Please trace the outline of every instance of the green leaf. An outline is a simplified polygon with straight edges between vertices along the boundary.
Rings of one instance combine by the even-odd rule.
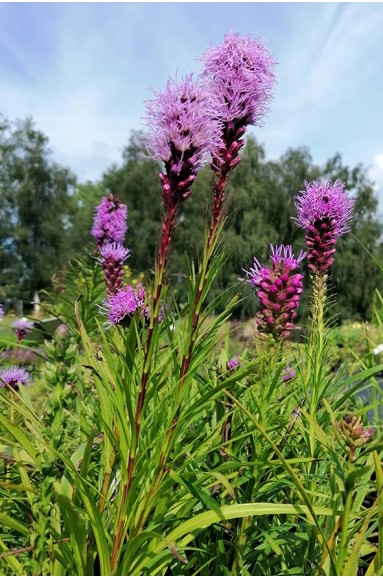
[[[226,506],[199,514],[181,524],[169,534],[163,538],[163,540],[150,551],[148,556],[137,566],[132,569],[136,573],[144,570],[152,575],[160,572],[165,562],[160,560],[162,556],[161,552],[167,547],[167,543],[172,542],[176,542],[179,549],[181,549],[194,539],[199,532],[215,523],[219,523],[227,520],[252,516],[279,515],[288,514],[307,518],[309,523],[313,524],[309,507],[296,504],[279,504],[257,503],[249,503]],[[318,507],[312,506],[316,516],[334,516],[334,511],[330,508]]]
[[[5,527],[7,527],[12,529],[28,537],[30,533],[29,528],[19,522],[6,514],[0,514],[0,523]]]

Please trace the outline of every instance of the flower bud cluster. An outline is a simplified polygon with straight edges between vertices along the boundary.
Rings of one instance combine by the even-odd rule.
[[[227,362],[227,367],[229,370],[233,370],[237,368],[239,365],[239,358],[237,355],[233,357]]]
[[[360,416],[346,414],[338,424],[339,433],[345,442],[349,447],[359,447],[366,444],[375,432],[373,428],[364,427]]]
[[[355,457],[355,448],[360,447],[366,444],[374,434],[375,432],[374,428],[364,427],[360,416],[345,414],[342,420],[337,423],[337,429],[343,441],[349,448],[351,461],[354,461]]]
[[[294,257],[291,246],[282,245],[275,247],[271,246],[271,267],[262,266],[255,257],[253,267],[247,272],[249,283],[256,287],[257,295],[261,305],[261,310],[257,314],[257,326],[260,333],[270,334],[276,339],[284,339],[290,336],[291,332],[295,327],[294,321],[297,315],[297,309],[299,305],[300,296],[303,290],[302,281],[304,275],[292,272],[299,268],[300,263],[306,255],[302,250],[297,258]]]
[[[294,369],[293,370],[289,364],[283,371],[281,375],[281,380],[282,382],[286,382],[290,381],[295,378],[296,374],[296,372]]]
[[[99,261],[104,270],[104,278],[108,294],[114,294],[122,287],[123,265],[130,253],[129,249],[126,249],[121,243],[107,243],[100,248],[99,250],[101,257]]]

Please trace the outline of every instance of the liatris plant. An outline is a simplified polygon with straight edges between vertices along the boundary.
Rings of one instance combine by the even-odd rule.
[[[302,289],[299,269],[303,254],[295,258],[289,245],[271,248],[271,264],[254,266],[254,285],[263,302],[260,314],[270,338],[262,341],[256,355],[230,342],[230,317],[234,300],[221,309],[223,295],[206,308],[201,307],[224,262],[224,244],[218,243],[226,219],[222,210],[210,236],[207,230],[201,263],[189,269],[186,307],[172,307],[169,323],[159,324],[166,287],[165,272],[178,211],[190,192],[190,185],[199,166],[190,149],[198,146],[196,126],[204,136],[204,114],[195,107],[205,101],[193,98],[187,88],[171,83],[154,106],[158,149],[165,152],[163,177],[164,220],[153,290],[128,286],[108,295],[102,307],[108,318],[108,331],[98,324],[98,307],[104,293],[100,266],[92,277],[79,265],[73,291],[64,294],[69,306],[60,312],[65,322],[75,311],[74,327],[82,346],[61,326],[43,352],[48,363],[36,374],[37,388],[10,392],[0,387],[0,575],[105,576],[178,575],[380,575],[383,564],[382,488],[383,484],[381,428],[376,426],[376,439],[367,450],[356,449],[354,462],[347,451],[339,451],[340,431],[333,427],[339,416],[352,409],[354,392],[383,367],[371,367],[344,379],[341,370],[336,376],[326,373],[329,365],[320,346],[321,335],[308,347],[307,363],[299,358],[300,345],[286,343]],[[358,443],[367,439],[367,433],[354,421],[351,434]],[[89,299],[76,300],[84,285],[90,285]],[[240,359],[227,357],[233,348],[240,352]],[[289,368],[287,356],[294,348],[294,360]],[[103,239],[100,245],[122,241]],[[224,180],[226,168],[217,168]],[[368,407],[354,411],[367,414]]]
[[[3,317],[4,315],[4,310],[2,305],[0,303],[0,322]]]
[[[124,247],[122,244],[114,242],[115,243],[107,243],[100,247],[99,251],[101,256],[99,260],[104,270],[104,278],[106,285],[108,294],[114,294],[122,287],[123,265],[129,255],[130,251]]]
[[[301,250],[297,258],[294,257],[291,246],[282,245],[274,247],[270,244],[272,266],[262,266],[256,258],[254,258],[253,267],[246,271],[248,280],[256,289],[258,298],[262,307],[261,311],[257,313],[257,326],[260,334],[270,334],[276,339],[285,339],[290,336],[295,326],[294,321],[297,315],[297,309],[299,305],[300,296],[303,290],[302,285],[303,275],[296,272],[299,268],[301,262],[307,254]]]
[[[327,277],[333,263],[333,256],[336,250],[336,243],[338,238],[349,230],[354,203],[349,197],[345,189],[345,184],[338,180],[332,185],[327,181],[320,183],[316,181],[312,183],[305,182],[305,190],[300,192],[295,201],[297,212],[296,224],[305,230],[306,245],[308,249],[309,267],[312,273],[313,288],[312,309],[312,326],[310,336],[310,352],[307,358],[308,364],[306,370],[306,387],[310,385],[311,413],[314,414],[321,395],[319,389],[321,380],[320,376],[324,366],[324,359],[325,307],[327,287]]]
[[[211,185],[211,220],[205,243],[203,259],[199,274],[199,282],[190,321],[190,339],[182,362],[181,373],[181,385],[190,365],[197,336],[197,329],[201,307],[209,286],[209,271],[213,264],[215,251],[224,223],[226,190],[231,172],[240,162],[239,153],[244,144],[243,137],[249,124],[260,124],[267,108],[275,81],[273,69],[275,62],[264,47],[250,38],[232,33],[225,35],[223,45],[208,49],[201,57],[204,66],[201,77],[215,102],[216,110],[215,114],[220,123],[221,132],[215,148],[211,148],[213,178]]]
[[[96,239],[99,248],[106,243],[118,243],[123,244],[127,230],[127,206],[120,201],[118,195],[114,194],[109,194],[102,199],[101,203],[97,207],[95,212],[93,226],[91,232],[92,236]]]
[[[164,266],[173,234],[179,205],[190,196],[192,186],[202,163],[207,160],[211,151],[217,152],[221,131],[221,126],[216,117],[218,102],[203,85],[198,83],[189,75],[179,83],[169,78],[165,91],[157,93],[155,99],[148,101],[146,116],[148,127],[146,142],[149,151],[154,158],[162,162],[165,170],[159,174],[162,186],[162,200],[166,215],[162,227],[162,238],[159,259],[160,268]]]
[[[332,185],[327,181],[320,184],[316,181],[312,183],[305,182],[305,190],[298,195],[296,200],[297,216],[295,220],[298,226],[304,229],[308,253],[309,267],[315,275],[324,275],[331,267],[333,263],[333,255],[336,250],[335,246],[338,238],[349,230],[354,203],[349,197],[345,189],[345,184],[338,180]]]
[[[205,242],[204,253],[199,273],[198,284],[190,317],[187,346],[182,360],[180,388],[181,389],[192,360],[194,346],[197,339],[197,331],[201,309],[212,278],[211,271],[214,264],[215,251],[223,228],[225,215],[224,204],[230,172],[240,163],[239,152],[244,143],[243,137],[248,125],[259,123],[266,109],[275,80],[273,71],[274,61],[265,48],[248,37],[242,37],[237,34],[229,34],[225,36],[223,45],[206,51],[201,58],[204,66],[201,76],[202,81],[210,92],[215,108],[215,118],[219,121],[220,133],[215,141],[215,146],[210,149],[212,159],[211,164],[213,175],[211,186],[211,217],[209,229]]]
[[[31,332],[34,326],[33,322],[25,318],[22,318],[15,321],[14,322],[12,326],[15,331],[18,341],[20,341],[24,340],[27,334]]]
[[[210,89],[219,103],[216,113],[223,126],[221,141],[218,153],[213,153],[212,167],[215,177],[212,190],[213,196],[213,216],[212,227],[216,226],[220,216],[225,196],[225,188],[229,174],[240,161],[239,152],[244,144],[243,137],[248,125],[258,125],[262,122],[275,85],[274,60],[265,47],[248,36],[244,37],[236,33],[225,34],[223,45],[208,49],[202,56],[203,68],[202,79],[208,83]]]
[[[4,369],[0,372],[0,387],[4,387],[4,382],[6,382],[12,389],[17,390],[20,385],[25,386],[31,384],[31,376],[29,372],[23,368],[19,366],[12,366],[12,367]]]

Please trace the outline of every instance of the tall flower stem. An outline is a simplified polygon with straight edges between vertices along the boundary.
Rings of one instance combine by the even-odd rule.
[[[320,378],[322,367],[325,362],[324,356],[325,310],[325,304],[327,285],[327,276],[323,271],[318,274],[311,275],[313,290],[311,314],[311,325],[306,364],[305,389],[305,397],[310,401],[309,412],[312,419],[309,426],[309,443],[311,456],[314,457],[315,451],[315,435],[313,423],[317,410],[320,399],[320,391],[319,391],[321,380]],[[310,469],[314,472],[314,462]]]
[[[226,213],[224,202],[226,197],[226,187],[228,182],[229,170],[226,173],[222,172],[212,181],[212,204],[210,224],[205,240],[205,244],[202,262],[200,270],[198,287],[196,291],[193,308],[190,316],[191,324],[189,328],[189,339],[181,361],[180,376],[178,387],[178,392],[180,395],[186,380],[192,359],[195,344],[198,334],[199,321],[202,307],[206,293],[206,287],[208,280],[209,272],[225,221]],[[164,475],[164,470],[169,453],[173,436],[178,420],[181,407],[181,399],[179,398],[171,424],[163,444],[157,469],[157,475],[155,481],[147,498],[147,506],[142,513],[138,522],[136,529],[136,533],[142,529],[151,506],[151,500],[157,492]]]
[[[120,552],[124,538],[124,530],[126,514],[126,508],[127,500],[133,479],[135,462],[139,436],[141,428],[141,415],[146,395],[150,366],[154,343],[153,336],[158,323],[164,276],[168,260],[171,243],[174,233],[179,204],[177,203],[168,207],[165,219],[162,225],[162,232],[161,243],[156,263],[156,268],[150,319],[150,323],[148,331],[144,354],[143,367],[140,390],[138,396],[133,428],[135,433],[132,437],[132,444],[129,453],[127,472],[127,478],[123,488],[122,495],[111,558],[111,571],[114,573],[116,569]]]
[[[348,538],[348,527],[350,519],[350,515],[352,508],[352,504],[354,492],[352,487],[346,487],[345,491],[346,495],[344,503],[344,509],[342,515],[341,537],[340,539],[339,552],[337,562],[337,575],[342,575],[343,567],[345,559],[347,554]],[[351,474],[353,467],[352,463],[350,461],[349,466],[349,475]]]
[[[212,205],[210,223],[208,231],[206,235],[202,263],[200,268],[199,281],[195,296],[194,303],[190,318],[191,322],[189,329],[189,339],[181,361],[180,374],[178,389],[180,395],[187,377],[192,359],[195,344],[198,334],[198,329],[201,311],[205,295],[206,286],[208,279],[208,275],[224,223],[226,214],[224,207],[224,201],[226,194],[225,187],[228,181],[228,173],[224,175],[220,174],[218,178],[212,182]],[[179,397],[171,424],[167,432],[160,454],[155,481],[147,497],[147,505],[141,514],[136,527],[137,534],[144,526],[148,513],[151,508],[151,500],[155,495],[160,485],[164,475],[164,470],[171,446],[173,436],[178,420],[181,407],[181,399]]]
[[[313,292],[312,315],[312,323],[310,339],[310,351],[312,371],[307,370],[307,385],[310,377],[312,383],[311,406],[310,412],[312,416],[315,414],[319,400],[319,393],[318,389],[320,384],[320,374],[324,360],[323,359],[324,342],[325,324],[324,320],[327,285],[327,275],[322,272],[317,275],[313,275]]]
[[[198,329],[201,311],[205,295],[205,290],[208,279],[208,275],[212,261],[220,236],[223,227],[225,216],[223,209],[224,191],[224,181],[220,179],[222,186],[214,200],[216,201],[213,207],[210,226],[206,239],[205,244],[202,263],[200,271],[198,287],[195,296],[191,319],[192,319],[187,348],[183,355],[180,372],[179,391],[181,391],[185,381],[191,362],[195,343],[198,333]]]

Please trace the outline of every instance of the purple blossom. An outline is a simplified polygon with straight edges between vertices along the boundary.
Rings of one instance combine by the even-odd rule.
[[[18,340],[21,341],[26,337],[27,333],[31,332],[34,326],[33,322],[32,322],[26,318],[22,318],[14,321],[12,326],[14,329]]]
[[[220,101],[219,113],[224,123],[229,127],[239,128],[251,124],[259,124],[267,110],[267,105],[271,98],[273,89],[275,85],[275,76],[274,71],[275,61],[266,48],[248,36],[241,36],[237,33],[229,33],[224,36],[223,45],[208,49],[201,57],[204,67],[202,78],[212,81],[212,89]]]
[[[100,262],[106,261],[113,258],[113,261],[122,263],[126,260],[130,253],[130,250],[124,247],[122,244],[114,242],[115,243],[107,243],[101,247],[100,247],[99,251],[101,256]]]
[[[250,283],[256,287],[257,295],[262,308],[257,314],[257,329],[262,333],[272,334],[276,338],[287,338],[295,327],[294,320],[297,314],[296,310],[299,305],[300,296],[303,290],[302,285],[302,274],[292,272],[299,268],[301,262],[307,254],[301,251],[296,259],[290,246],[281,245],[276,247],[270,246],[272,267],[262,266],[256,258],[254,258],[253,268],[246,272]]]
[[[243,37],[236,33],[226,34],[222,45],[208,49],[201,57],[204,67],[201,77],[202,81],[206,83],[212,95],[218,102],[216,114],[218,119],[222,122],[222,133],[218,152],[212,151],[212,169],[215,175],[212,191],[213,195],[213,228],[217,224],[223,209],[226,192],[225,188],[231,171],[239,164],[241,159],[239,153],[244,144],[244,135],[249,124],[260,124],[267,108],[275,82],[274,67],[275,62],[264,46],[247,36]]]
[[[0,372],[0,376],[2,380],[6,382],[8,385],[14,389],[18,389],[19,385],[20,384],[24,386],[29,384],[31,380],[31,377],[28,371],[21,367],[15,365],[9,368],[5,369]],[[4,383],[0,381],[0,387],[4,387]]]
[[[332,186],[327,180],[320,184],[316,180],[312,183],[305,182],[305,190],[300,192],[295,201],[297,212],[296,224],[307,232],[305,236],[308,249],[309,268],[316,274],[325,273],[332,265],[336,242],[339,237],[350,230],[350,226],[354,205],[354,201],[348,197],[344,183],[337,179]]]
[[[239,366],[239,360],[238,356],[235,356],[229,360],[227,364],[228,369],[232,370]]]
[[[173,206],[186,199],[191,193],[191,187],[196,177],[199,167],[208,157],[209,152],[216,149],[221,133],[221,127],[216,118],[217,104],[203,85],[196,83],[193,79],[191,74],[179,83],[169,78],[166,88],[163,92],[158,92],[153,100],[147,102],[146,109],[146,118],[149,131],[146,137],[146,144],[149,151],[154,158],[164,163],[166,172],[160,174],[163,191],[163,202],[166,209]]]
[[[123,268],[124,261],[126,260],[130,253],[129,249],[124,248],[122,244],[113,242],[115,243],[108,243],[102,246],[99,250],[101,257],[99,260],[104,270],[104,277],[106,284],[108,293],[112,294],[121,289],[122,284]]]
[[[145,295],[145,291],[142,284],[138,284],[136,290],[132,285],[128,285],[123,289],[118,291],[114,294],[109,295],[103,303],[101,309],[107,316],[109,326],[116,325],[128,325],[134,313],[139,310],[146,315]]]
[[[287,382],[293,379],[296,375],[296,371],[293,369],[288,365],[283,371],[281,375],[281,381],[283,382]]]
[[[0,320],[3,318],[4,314],[4,310],[2,305],[0,303]]]
[[[93,225],[91,232],[92,235],[96,240],[99,246],[101,246],[105,243],[123,243],[124,241],[127,230],[127,206],[121,203],[118,195],[109,194],[103,198],[100,204],[96,207]]]

